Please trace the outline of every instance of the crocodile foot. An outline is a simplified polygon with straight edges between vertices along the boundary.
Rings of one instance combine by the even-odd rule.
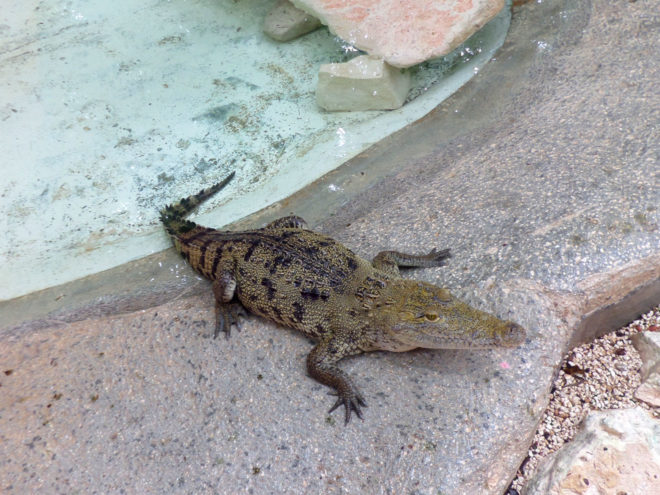
[[[359,418],[363,420],[361,407],[367,407],[365,400],[359,392],[353,388],[348,392],[341,393],[339,392],[330,392],[329,395],[333,395],[338,397],[335,403],[328,412],[331,413],[341,405],[345,406],[345,422],[346,426],[350,421],[353,410]]]
[[[228,339],[230,336],[231,327],[234,323],[239,331],[242,329],[242,323],[239,318],[247,316],[247,311],[239,302],[225,303],[216,302],[216,324],[214,334],[215,339],[223,331]]]

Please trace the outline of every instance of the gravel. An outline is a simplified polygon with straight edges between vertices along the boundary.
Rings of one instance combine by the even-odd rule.
[[[641,331],[660,331],[660,305],[637,320],[622,328],[571,350],[563,360],[559,373],[551,389],[550,401],[542,417],[527,457],[521,465],[507,493],[514,494],[521,490],[534,473],[543,459],[554,452],[574,437],[582,421],[591,410],[621,409],[639,406],[648,410],[652,410],[655,417],[660,419],[660,408],[654,408],[645,403],[634,398],[633,394],[640,384],[640,370],[642,363],[637,351],[632,345],[631,336]]]

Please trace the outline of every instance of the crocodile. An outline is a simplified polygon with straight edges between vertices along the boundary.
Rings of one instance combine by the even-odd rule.
[[[309,229],[303,218],[293,215],[278,219],[259,229],[240,231],[223,231],[201,226],[186,219],[201,203],[222,189],[235,176],[233,172],[220,183],[162,209],[160,218],[176,249],[197,273],[211,280],[216,310],[214,338],[222,332],[229,336],[232,325],[240,329],[241,319],[248,311],[281,325],[299,330],[316,342],[306,361],[308,374],[320,383],[333,388],[337,398],[329,413],[344,405],[346,425],[354,412],[361,420],[366,401],[350,376],[336,364],[343,358],[365,352],[381,350],[400,352],[417,348],[450,349],[516,347],[525,341],[525,330],[519,325],[479,310],[454,297],[449,290],[424,282],[401,278],[399,267],[440,267],[450,256],[449,249],[433,250],[421,256],[394,251],[381,251],[369,262],[332,238]]]

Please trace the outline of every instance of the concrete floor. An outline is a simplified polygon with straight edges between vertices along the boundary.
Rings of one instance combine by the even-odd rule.
[[[306,339],[252,316],[230,340],[212,340],[213,305],[208,283],[198,280],[170,250],[92,277],[0,305],[4,321],[0,330],[0,490],[8,493],[64,491],[150,493],[502,493],[525,456],[560,358],[571,344],[619,326],[660,301],[659,166],[660,62],[657,58],[660,18],[653,0],[621,3],[548,0],[517,8],[507,43],[478,77],[424,119],[385,140],[305,190],[236,226],[256,225],[292,210],[367,258],[386,247],[412,251],[451,247],[454,255],[447,267],[410,272],[409,276],[446,286],[473,304],[524,325],[529,333],[524,347],[506,351],[416,351],[400,354],[376,353],[347,360],[341,366],[354,376],[369,402],[364,419],[343,427],[340,415],[325,413],[333,401],[326,389],[304,375],[304,359],[311,346]]]

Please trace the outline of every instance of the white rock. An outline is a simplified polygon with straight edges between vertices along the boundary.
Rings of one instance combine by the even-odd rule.
[[[634,393],[634,397],[655,407],[660,407],[660,374],[656,373],[653,373],[640,385]]]
[[[320,20],[312,15],[302,10],[297,8],[288,0],[279,0],[264,19],[263,32],[272,38],[278,41],[289,41],[314,30],[321,26]]]
[[[660,333],[647,331],[636,334],[632,336],[632,340],[633,344],[638,351],[642,360],[641,376],[642,384],[635,392],[635,397],[656,407],[660,407]]]
[[[322,65],[319,72],[319,78],[316,93],[317,102],[322,108],[332,111],[351,111],[394,109],[402,107],[411,85],[410,75],[388,65],[381,59],[365,55],[357,57],[346,63],[326,64]]]
[[[656,421],[645,411],[639,408],[620,410],[612,410],[592,413],[585,419],[581,429],[571,442],[545,461],[523,491],[525,495],[582,494],[611,494],[626,493],[630,495],[658,493],[660,474],[660,422]]]
[[[336,35],[363,51],[383,59],[391,65],[398,67],[408,67],[447,54],[473,34],[496,15],[504,6],[506,0],[416,0],[412,1],[390,0],[291,0],[295,5],[317,17]]]
[[[655,332],[647,331],[632,335],[632,343],[639,353],[643,363],[640,371],[641,375],[642,381],[646,379],[650,374],[660,372],[660,332]]]

